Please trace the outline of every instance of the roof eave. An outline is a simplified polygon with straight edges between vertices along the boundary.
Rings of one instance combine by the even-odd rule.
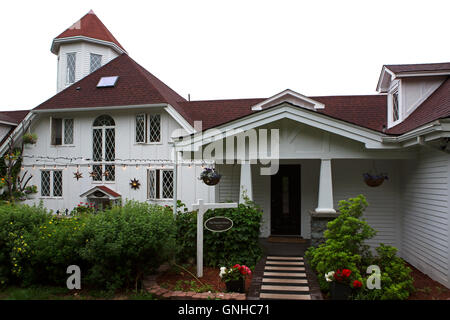
[[[110,47],[114,50],[119,54],[127,53],[127,52],[115,43],[113,42],[102,40],[84,36],[72,36],[74,37],[55,38],[52,43],[50,51],[54,54],[57,55],[60,44],[65,43],[70,43],[80,41],[84,41],[102,45],[105,45]]]

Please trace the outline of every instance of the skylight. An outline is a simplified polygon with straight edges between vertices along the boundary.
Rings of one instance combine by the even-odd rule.
[[[114,87],[119,77],[117,76],[110,76],[108,77],[102,77],[99,81],[97,85],[97,88],[106,87]]]

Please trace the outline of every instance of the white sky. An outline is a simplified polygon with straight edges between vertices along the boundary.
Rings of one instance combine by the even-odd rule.
[[[179,0],[152,1],[78,0],[74,2],[41,0],[37,1],[2,1],[0,5],[0,27],[2,40],[0,66],[0,110],[32,109],[56,93],[56,56],[50,52],[51,40],[92,9],[136,61],[184,97],[190,92],[192,100],[268,97],[288,88],[309,96],[320,95],[374,94],[382,64],[440,62],[450,61],[449,18],[450,1],[392,1],[344,1],[291,1]]]

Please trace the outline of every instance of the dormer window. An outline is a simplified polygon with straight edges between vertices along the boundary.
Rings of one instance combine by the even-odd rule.
[[[395,91],[392,95],[392,118],[393,122],[398,121],[400,117],[399,105],[398,92],[399,91]]]

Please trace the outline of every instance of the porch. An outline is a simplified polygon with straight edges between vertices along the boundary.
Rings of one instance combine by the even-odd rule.
[[[400,222],[400,194],[399,190],[400,170],[400,161],[387,159],[382,160],[362,159],[294,159],[280,161],[279,169],[276,175],[261,175],[261,165],[248,163],[227,165],[216,165],[217,169],[222,175],[222,180],[215,188],[215,197],[218,202],[235,201],[242,201],[242,190],[246,190],[247,196],[263,209],[263,222],[261,226],[261,238],[267,238],[271,236],[295,236],[310,239],[314,230],[311,230],[311,214],[335,214],[339,201],[362,194],[366,196],[369,206],[365,213],[365,219],[378,231],[377,236],[368,244],[375,245],[381,242],[400,247],[400,241],[398,229]],[[373,170],[374,165],[377,171],[386,173],[390,178],[377,187],[371,187],[366,184],[363,178],[363,174]]]

